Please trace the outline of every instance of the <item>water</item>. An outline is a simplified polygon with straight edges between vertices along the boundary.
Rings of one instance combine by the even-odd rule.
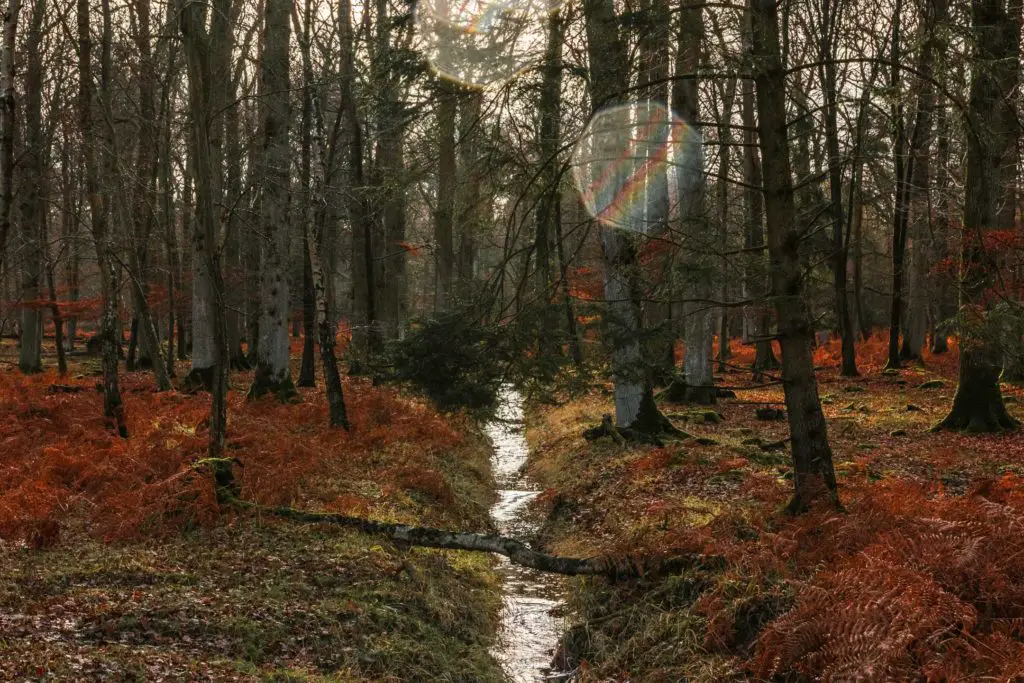
[[[506,557],[499,556],[498,571],[503,581],[504,593],[498,642],[493,653],[511,680],[517,683],[534,683],[538,681],[564,681],[566,677],[550,669],[556,645],[563,629],[562,621],[555,613],[561,604],[562,584],[561,577],[512,564]],[[528,515],[529,504],[540,492],[523,471],[528,452],[523,423],[523,399],[514,389],[505,388],[500,398],[500,407],[494,420],[486,425],[486,431],[495,446],[492,461],[499,499],[491,509],[492,518],[500,534],[522,540],[536,532],[537,522]]]

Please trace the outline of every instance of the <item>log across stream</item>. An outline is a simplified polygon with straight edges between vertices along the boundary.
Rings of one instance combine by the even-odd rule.
[[[565,681],[569,676],[549,669],[563,625],[556,613],[562,602],[564,577],[515,564],[499,554],[498,571],[502,578],[504,594],[499,635],[494,654],[511,680],[517,683],[533,683],[537,681]],[[494,446],[492,461],[498,499],[490,512],[500,535],[522,540],[535,532],[537,524],[528,514],[529,503],[540,493],[524,472],[528,452],[523,421],[523,403],[521,395],[512,388],[502,390],[500,407],[494,420],[486,425],[486,431]]]

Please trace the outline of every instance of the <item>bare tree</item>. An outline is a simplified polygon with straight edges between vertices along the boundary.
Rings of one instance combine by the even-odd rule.
[[[788,509],[794,513],[802,511],[814,500],[823,496],[838,504],[837,487],[825,421],[821,408],[811,351],[813,330],[806,302],[803,297],[804,275],[799,252],[800,234],[795,214],[785,102],[785,77],[780,49],[777,7],[773,0],[750,0],[752,36],[752,56],[758,68],[755,74],[759,137],[764,168],[764,193],[767,224],[767,240],[771,264],[772,290],[778,321],[778,335],[782,352],[782,376],[791,435],[795,493]]]

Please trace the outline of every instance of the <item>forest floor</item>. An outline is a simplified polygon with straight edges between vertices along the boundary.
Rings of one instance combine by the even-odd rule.
[[[695,570],[671,577],[611,584],[594,579],[572,581],[568,607],[571,629],[562,647],[569,666],[579,666],[584,681],[863,680],[1024,680],[1024,442],[1019,434],[975,436],[929,431],[948,411],[956,385],[956,352],[929,357],[894,374],[882,374],[886,339],[877,337],[860,346],[860,378],[839,377],[837,344],[817,349],[815,358],[844,510],[818,509],[793,519],[782,512],[792,490],[786,421],[758,421],[755,410],[783,401],[780,385],[744,390],[709,407],[662,403],[662,411],[693,438],[658,447],[615,444],[609,437],[588,443],[581,434],[612,410],[609,388],[581,397],[561,397],[558,406],[533,404],[528,424],[532,474],[546,489],[537,502],[549,518],[542,534],[550,551],[567,555],[660,555],[697,551],[725,557],[724,568]],[[1011,414],[1024,420],[1021,387],[1002,386]],[[749,371],[720,372],[722,385],[750,386]],[[750,350],[734,344],[734,365],[748,366]]]
[[[66,681],[501,681],[502,674],[488,653],[497,624],[502,592],[489,555],[403,548],[364,534],[218,510],[210,476],[195,464],[204,457],[209,396],[152,392],[153,378],[144,371],[122,375],[130,439],[115,439],[104,428],[94,360],[76,361],[67,377],[0,372],[0,681]],[[423,402],[355,380],[345,386],[353,432],[329,431],[323,392],[301,389],[302,402],[284,406],[271,399],[247,403],[244,393],[252,373],[232,373],[228,449],[244,465],[236,468],[244,499],[266,504],[358,514],[381,520],[485,531],[494,494],[489,472],[490,443],[467,421],[441,417]],[[82,390],[53,390],[57,383]]]

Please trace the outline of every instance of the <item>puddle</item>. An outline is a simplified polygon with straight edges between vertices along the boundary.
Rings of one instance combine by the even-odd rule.
[[[504,593],[498,642],[492,652],[511,680],[517,683],[534,683],[538,681],[565,681],[568,676],[551,670],[550,666],[558,640],[563,630],[563,621],[552,612],[562,604],[562,577],[515,565],[501,555],[497,569],[502,578]],[[500,397],[500,407],[494,420],[484,427],[494,446],[492,461],[494,475],[498,489],[498,499],[490,512],[500,534],[526,540],[537,530],[537,522],[527,515],[529,504],[541,491],[522,473],[528,453],[523,424],[523,399],[515,389],[505,388]]]

